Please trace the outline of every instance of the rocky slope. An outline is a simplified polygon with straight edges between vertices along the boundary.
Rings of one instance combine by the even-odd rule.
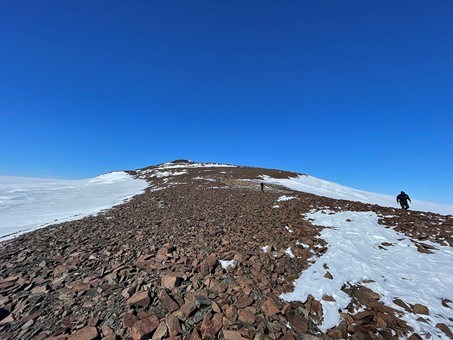
[[[343,321],[324,335],[318,328],[324,314],[320,302],[310,297],[304,302],[284,302],[278,295],[292,290],[294,280],[313,262],[313,256],[325,253],[328,245],[319,237],[321,229],[300,217],[315,208],[328,208],[332,211],[373,211],[382,216],[382,222],[411,237],[421,252],[431,252],[427,240],[445,245],[452,244],[453,218],[435,214],[410,212],[355,202],[336,200],[267,185],[262,193],[258,181],[260,174],[282,179],[296,174],[283,171],[243,167],[199,166],[180,161],[166,166],[154,166],[130,173],[151,183],[146,192],[117,207],[94,216],[41,229],[0,244],[0,338],[11,339],[303,339],[329,338],[376,339],[419,338],[394,309],[384,306],[379,300],[378,294],[360,285],[345,287],[344,291],[352,297],[351,305],[342,314]],[[421,315],[429,313],[423,305],[395,301],[407,310]],[[284,251],[298,240],[310,247],[293,249],[294,259]],[[278,198],[285,194],[297,197],[274,208]],[[453,335],[444,323],[438,326],[447,339]],[[234,260],[234,265],[229,267],[223,261]],[[285,227],[293,230],[289,235]],[[444,300],[446,307],[452,302]]]

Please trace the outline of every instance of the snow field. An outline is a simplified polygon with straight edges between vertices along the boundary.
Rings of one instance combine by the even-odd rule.
[[[294,178],[280,179],[273,178],[263,174],[261,177],[264,183],[280,185],[296,191],[300,191],[336,199],[341,199],[379,205],[389,207],[400,208],[396,201],[396,196],[368,192],[343,186],[339,184],[320,179],[306,175],[300,175]],[[422,201],[413,199],[410,205],[410,210],[427,211],[447,215],[453,215],[453,205],[448,205]]]
[[[314,264],[303,272],[295,282],[295,288],[293,292],[280,295],[283,300],[305,302],[309,294],[322,303],[324,318],[320,329],[324,332],[340,323],[339,310],[345,309],[352,299],[340,289],[345,285],[361,284],[373,290],[381,296],[380,301],[386,305],[400,311],[405,321],[420,335],[429,333],[435,339],[442,339],[446,336],[435,326],[438,322],[453,328],[453,309],[444,307],[441,302],[443,298],[453,301],[453,273],[450,266],[453,261],[453,247],[438,246],[432,255],[418,252],[410,238],[391,229],[378,225],[378,216],[373,212],[348,212],[332,213],[325,211],[317,211],[304,216],[309,220],[313,220],[314,225],[325,226],[320,235],[328,244],[328,251],[316,260]],[[421,304],[429,308],[430,314],[421,316],[429,323],[416,321],[420,316],[407,312],[392,302],[396,297],[409,304]],[[336,301],[332,302],[322,300],[325,295],[331,295]],[[381,249],[383,241],[393,244]],[[324,278],[327,271],[332,275],[333,279]]]
[[[0,242],[26,232],[48,225],[82,218],[86,216],[95,214],[103,210],[108,209],[142,192],[148,185],[146,181],[136,179],[124,172],[113,172],[90,179],[80,180],[65,180],[0,176]]]

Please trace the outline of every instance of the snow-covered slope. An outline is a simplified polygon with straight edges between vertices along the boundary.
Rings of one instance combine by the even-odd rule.
[[[298,177],[283,179],[278,179],[267,176],[262,176],[264,182],[267,183],[281,185],[293,190],[310,193],[331,198],[355,201],[389,207],[400,207],[396,202],[396,196],[368,192],[351,188],[335,183],[331,182],[307,175],[299,175]],[[410,210],[427,211],[447,215],[453,215],[453,206],[450,205],[428,202],[412,199],[410,206]]]
[[[125,172],[113,172],[90,179],[80,180],[66,180],[18,177],[0,176],[0,241],[42,226],[81,218],[111,207],[143,191],[147,186],[147,181],[135,179]]]
[[[442,339],[444,335],[436,326],[440,322],[452,327],[453,311],[449,306],[442,305],[442,297],[452,298],[451,289],[452,279],[451,264],[453,260],[453,248],[429,242],[434,248],[433,253],[428,255],[418,251],[416,246],[410,238],[378,223],[378,216],[373,212],[358,212],[350,211],[335,213],[320,210],[306,215],[305,218],[311,220],[317,225],[328,227],[321,232],[321,236],[329,245],[327,252],[316,260],[295,282],[295,291],[280,296],[285,300],[305,302],[309,294],[321,302],[324,312],[324,320],[320,328],[325,331],[337,325],[341,320],[339,311],[346,309],[352,299],[341,289],[345,286],[359,284],[366,286],[379,294],[381,302],[403,314],[403,319],[420,334],[429,333],[436,339]],[[420,303],[429,308],[430,315],[424,316],[427,322],[418,322],[419,315],[409,313],[394,303],[394,299],[401,299],[410,304]],[[333,297],[333,301],[324,300],[325,295]],[[432,275],[434,267],[437,275]],[[328,270],[330,277],[324,276]]]

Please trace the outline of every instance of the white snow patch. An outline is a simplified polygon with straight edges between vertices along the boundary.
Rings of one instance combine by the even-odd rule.
[[[291,258],[295,258],[295,256],[292,252],[291,247],[288,247],[285,251],[286,254]]]
[[[286,201],[294,199],[296,199],[296,197],[292,196],[288,196],[284,195],[280,197],[276,200],[279,202]]]
[[[305,249],[306,248],[310,248],[310,246],[299,241],[296,241],[296,245],[300,246]]]
[[[142,192],[148,185],[145,180],[138,180],[124,172],[113,172],[90,179],[80,180],[67,180],[0,176],[0,240],[2,241],[43,226],[82,218],[112,207]]]
[[[278,205],[274,205],[273,208],[280,208],[280,206]]]
[[[234,165],[233,165],[214,163],[182,163],[178,164],[172,163],[165,163],[155,168],[156,169],[165,169],[186,168],[204,168],[223,167],[238,167]]]
[[[235,267],[236,263],[236,261],[234,260],[219,260],[220,263],[222,267],[226,270],[230,267]]]
[[[261,248],[265,254],[266,253],[269,251],[269,246],[264,246]]]
[[[436,339],[441,339],[445,335],[434,326],[438,323],[445,323],[449,328],[453,327],[453,310],[442,305],[441,298],[453,300],[453,272],[450,267],[453,262],[453,248],[444,246],[440,247],[431,254],[420,253],[409,237],[378,224],[378,216],[373,212],[354,212],[350,211],[328,214],[319,211],[305,215],[307,219],[313,219],[315,224],[327,227],[321,231],[321,236],[329,245],[327,252],[317,259],[313,265],[303,272],[295,282],[294,292],[280,295],[284,300],[305,302],[309,293],[321,302],[325,317],[320,328],[324,331],[336,326],[340,321],[338,310],[346,308],[350,301],[350,297],[340,289],[345,285],[362,284],[380,294],[382,303],[401,311],[404,315],[404,319],[420,335],[429,333]],[[430,309],[430,316],[423,316],[429,323],[423,323],[416,320],[419,316],[407,312],[393,303],[394,298],[399,298],[409,304],[421,303]],[[326,264],[333,277],[332,281],[324,277],[326,270],[322,267]],[[333,302],[321,300],[324,295],[331,295],[337,301]],[[384,250],[377,247],[384,242],[393,243]],[[375,282],[364,284],[363,280],[372,280]]]
[[[216,182],[216,180],[215,179],[203,177],[198,176],[193,178],[195,180],[203,180],[207,181]]]
[[[269,184],[275,184],[283,186],[293,190],[310,193],[331,198],[355,201],[389,207],[400,208],[396,201],[396,196],[368,192],[361,190],[355,189],[307,175],[299,175],[298,177],[283,179],[278,179],[270,177],[266,175],[261,175],[262,181]],[[410,210],[428,211],[448,215],[453,215],[453,205],[442,204],[423,201],[412,199],[410,206]]]
[[[182,170],[184,171],[162,171],[164,172],[159,171],[155,171],[150,177],[155,177],[160,178],[172,176],[176,176],[186,174],[189,172],[186,170]]]
[[[288,226],[285,226],[286,230],[290,233],[293,233],[293,229],[292,231]]]

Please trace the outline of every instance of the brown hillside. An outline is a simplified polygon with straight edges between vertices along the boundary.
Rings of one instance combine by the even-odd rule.
[[[298,175],[290,172],[248,167],[191,167],[191,162],[177,161],[172,164],[178,168],[166,169],[156,166],[129,172],[135,176],[146,179],[150,185],[145,193],[98,215],[37,230],[0,244],[0,339],[293,339],[340,338],[363,339],[394,339],[414,333],[399,317],[398,312],[381,304],[377,294],[361,286],[345,287],[345,291],[353,297],[349,313],[344,313],[342,323],[324,335],[317,329],[324,313],[319,302],[310,297],[306,302],[284,302],[278,296],[283,292],[292,290],[293,282],[311,263],[313,255],[325,252],[328,246],[319,236],[320,229],[300,216],[314,209],[374,211],[384,217],[382,222],[412,237],[422,252],[430,252],[426,239],[442,244],[452,244],[453,219],[435,214],[414,212],[326,198],[268,185],[260,192],[259,175],[283,178]],[[219,260],[236,260],[236,265],[227,269],[221,267]],[[274,205],[282,194],[290,194],[297,198]],[[400,303],[412,312],[419,312],[422,307]],[[309,245],[310,249],[294,248],[296,240]],[[284,251],[291,246],[296,257],[291,259]],[[363,305],[364,313],[354,314],[353,309]],[[450,331],[445,325],[437,325],[447,336]],[[164,171],[170,171],[174,175],[162,176]],[[263,246],[269,246],[269,252],[263,252]],[[288,233],[286,226],[294,232]]]

